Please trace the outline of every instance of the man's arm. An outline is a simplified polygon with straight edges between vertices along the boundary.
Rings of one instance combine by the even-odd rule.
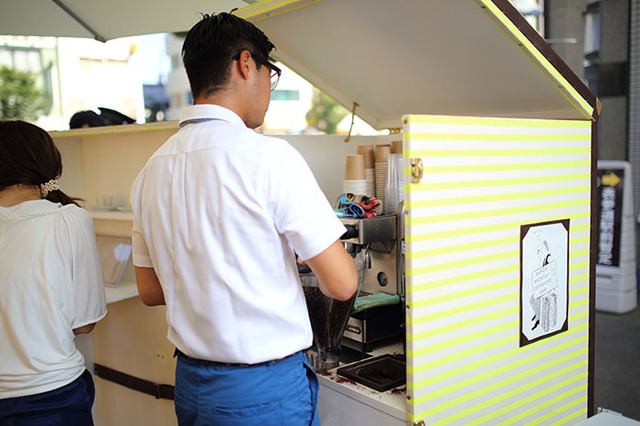
[[[318,280],[319,286],[321,290],[326,296],[343,301],[347,300],[357,291],[358,279],[357,272],[353,258],[347,253],[342,242],[339,239],[325,250],[319,254],[305,262],[311,269]]]
[[[148,306],[164,305],[165,301],[163,291],[155,270],[153,268],[149,268],[134,266],[137,287],[141,301]]]

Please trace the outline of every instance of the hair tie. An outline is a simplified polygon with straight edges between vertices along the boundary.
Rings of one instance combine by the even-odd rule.
[[[61,189],[60,188],[59,184],[56,179],[52,179],[47,182],[43,184],[40,185],[41,192],[43,197],[46,197],[50,192]]]

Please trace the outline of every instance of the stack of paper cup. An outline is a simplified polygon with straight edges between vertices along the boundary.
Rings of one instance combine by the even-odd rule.
[[[394,154],[398,154],[402,155],[403,145],[401,140],[399,141],[392,141],[391,146],[391,153]]]
[[[387,160],[390,154],[391,149],[391,145],[376,145],[375,150],[375,178],[376,198],[382,201],[383,211],[385,208],[385,190],[387,178]]]
[[[398,205],[401,199],[401,191],[403,191],[403,185],[400,184],[403,179],[402,168],[402,158],[401,154],[393,153],[389,155],[387,162],[387,177],[385,187],[385,202],[383,210],[385,214],[396,214]]]
[[[356,155],[347,155],[346,161],[345,174],[343,184],[343,193],[352,193],[356,195],[365,194],[366,188],[365,168],[363,155],[358,154]]]
[[[364,159],[365,169],[365,179],[367,183],[365,194],[369,197],[376,197],[375,186],[375,158],[374,145],[369,144],[367,145],[358,145],[357,150],[357,154],[363,155]]]
[[[398,184],[398,202],[404,201],[404,157],[401,155],[399,155],[396,160],[396,169]]]
[[[395,158],[395,168],[397,179],[398,203],[404,200],[404,169],[403,148],[403,144],[402,140],[398,141],[392,141],[391,154],[398,154]],[[397,209],[398,208],[394,209],[394,214]]]

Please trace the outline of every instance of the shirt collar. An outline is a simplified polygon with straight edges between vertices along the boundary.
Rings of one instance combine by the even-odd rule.
[[[218,105],[208,104],[196,104],[188,107],[181,112],[180,116],[179,125],[187,121],[201,121],[210,119],[223,120],[235,124],[245,126],[243,120],[234,112],[228,109]]]
[[[26,201],[11,207],[0,207],[0,213],[7,215],[14,215],[25,216],[42,214],[54,211],[62,206],[58,203],[54,203],[44,199],[39,200],[34,200]]]

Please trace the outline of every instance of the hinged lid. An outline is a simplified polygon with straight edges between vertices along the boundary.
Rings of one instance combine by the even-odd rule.
[[[261,27],[278,48],[273,55],[351,110],[356,102],[358,115],[378,129],[401,127],[401,117],[406,114],[462,115],[562,119],[591,119],[596,103],[594,96],[507,0],[407,0],[399,2],[384,0],[301,0],[276,3],[279,8],[270,14],[264,9],[275,1],[260,2],[235,12]],[[292,10],[284,13],[282,4],[288,4]]]

